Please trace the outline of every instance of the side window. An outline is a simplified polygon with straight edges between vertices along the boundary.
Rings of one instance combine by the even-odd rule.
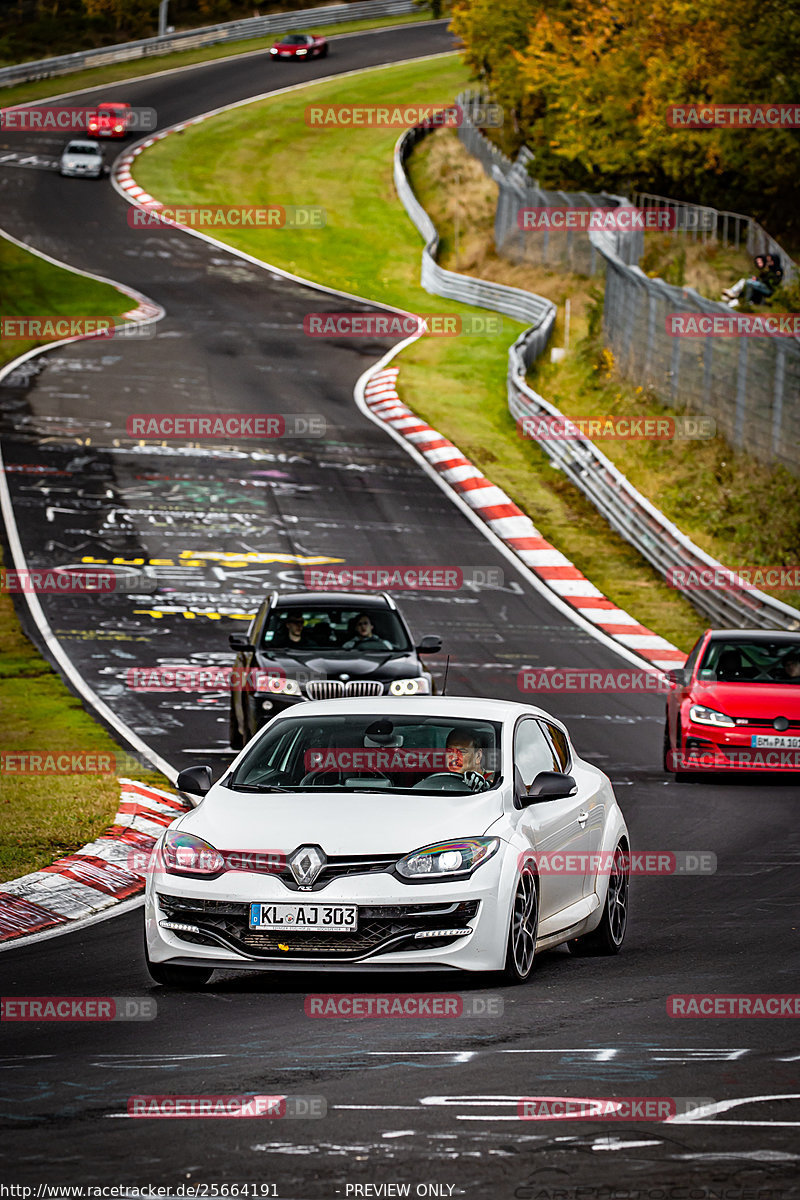
[[[570,759],[569,745],[565,734],[558,727],[548,722],[542,722],[545,729],[551,740],[558,761],[558,765],[555,769],[563,772],[567,769]]]
[[[684,665],[684,669],[686,673],[685,679],[689,680],[696,664],[699,653],[703,640],[703,634],[691,651]]]
[[[554,758],[554,754],[538,722],[532,718],[522,720],[515,731],[514,746],[514,765],[519,769],[524,785],[529,786],[540,772],[559,770],[559,766]]]

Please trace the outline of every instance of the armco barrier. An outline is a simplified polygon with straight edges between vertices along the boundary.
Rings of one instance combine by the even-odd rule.
[[[411,0],[362,0],[356,3],[314,8],[234,21],[166,35],[0,68],[0,88],[19,83],[64,75],[81,69],[109,65],[227,42],[245,40],[317,24],[335,24],[372,17],[404,15],[419,11]]]
[[[557,310],[550,300],[522,290],[482,281],[444,270],[435,261],[439,240],[435,225],[415,197],[403,165],[414,146],[434,129],[424,124],[404,132],[395,146],[394,177],[398,194],[410,218],[425,241],[422,259],[422,286],[431,293],[468,304],[489,307],[532,325],[510,347],[507,381],[509,410],[517,420],[527,416],[547,415],[564,419],[559,410],[534,391],[526,381],[526,368],[543,352],[551,332]],[[672,568],[725,570],[724,566],[700,549],[642,495],[590,440],[580,437],[567,441],[548,439],[538,443],[548,456],[595,506],[614,529],[629,542],[665,577]],[[722,592],[691,590],[689,599],[714,625],[772,629],[800,629],[800,611],[759,591],[733,587]],[[458,134],[467,148],[488,141],[469,119],[473,104],[484,104],[485,98],[467,91],[456,98],[464,113]],[[491,149],[477,155],[489,174],[515,169],[510,161]],[[607,254],[609,240],[605,239],[598,249]]]

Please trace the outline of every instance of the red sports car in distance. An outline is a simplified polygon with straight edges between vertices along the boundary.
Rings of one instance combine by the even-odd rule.
[[[664,769],[678,775],[706,770],[800,771],[800,632],[744,630],[707,630],[696,643],[682,669],[667,673],[675,686],[668,696],[666,725],[664,733]]]
[[[328,55],[328,42],[324,37],[298,33],[291,33],[285,35],[270,48],[271,58],[282,59],[320,58]]]
[[[96,137],[124,137],[128,130],[131,118],[131,104],[124,102],[102,102],[88,118],[87,126],[89,133]]]

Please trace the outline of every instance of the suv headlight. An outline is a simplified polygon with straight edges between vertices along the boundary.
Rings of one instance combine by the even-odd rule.
[[[500,839],[479,837],[445,842],[418,849],[397,862],[396,869],[403,878],[411,880],[459,877],[471,874],[476,868],[495,854],[500,844]]]
[[[698,704],[694,704],[690,706],[689,714],[690,718],[693,722],[706,725],[720,727],[735,727],[735,720],[726,714],[713,709]]]
[[[258,693],[292,695],[299,696],[302,692],[296,680],[277,674],[265,671],[256,671],[254,678],[254,690]]]
[[[427,679],[423,677],[400,679],[392,681],[389,690],[390,694],[397,696],[406,696],[418,694],[430,694],[430,685]]]

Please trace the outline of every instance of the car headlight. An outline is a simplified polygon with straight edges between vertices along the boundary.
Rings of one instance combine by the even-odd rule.
[[[296,680],[269,672],[260,671],[255,674],[254,684],[256,692],[261,693],[292,695],[301,695],[300,687]]]
[[[278,53],[278,51],[276,47],[274,47],[270,49],[270,53],[274,55]]]
[[[296,52],[298,57],[307,54],[307,50],[305,49],[301,49]]]
[[[397,863],[397,871],[403,878],[411,880],[445,878],[470,874],[480,865],[495,854],[500,844],[500,838],[486,838],[480,837],[440,843],[419,849],[406,856]]]
[[[423,677],[414,678],[400,679],[392,681],[389,690],[392,695],[399,696],[403,695],[430,694],[430,686],[428,680]]]
[[[698,704],[694,704],[690,707],[689,714],[690,718],[693,722],[706,725],[714,726],[735,727],[735,720],[726,714],[713,709]]]
[[[170,874],[197,876],[212,876],[218,874],[225,869],[224,858],[213,846],[192,834],[178,830],[166,832],[162,847],[161,855],[165,869]]]

